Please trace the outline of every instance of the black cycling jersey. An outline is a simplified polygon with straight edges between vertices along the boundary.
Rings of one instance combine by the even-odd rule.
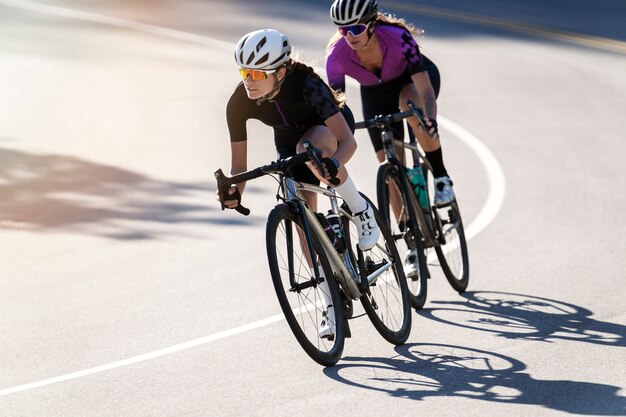
[[[287,74],[278,94],[272,100],[266,100],[258,104],[256,100],[248,99],[242,81],[236,88],[228,103],[227,110],[227,118],[231,141],[242,141],[247,139],[246,124],[247,119],[256,119],[273,128],[293,132],[303,132],[315,125],[324,125],[325,120],[337,113],[339,109],[335,103],[332,94],[322,81],[296,68],[293,72]]]
[[[273,128],[275,143],[279,158],[285,158],[296,154],[296,145],[308,129],[317,125],[325,125],[326,120],[341,111],[352,130],[354,130],[354,120],[350,111],[345,105],[341,110],[335,102],[332,93],[323,81],[295,67],[292,72],[287,74],[277,95],[273,98],[259,103],[255,100],[248,98],[243,82],[237,86],[227,105],[227,121],[231,142],[244,141],[248,139],[246,125],[247,120],[256,119]],[[319,183],[306,166],[294,170],[296,179],[311,183]]]

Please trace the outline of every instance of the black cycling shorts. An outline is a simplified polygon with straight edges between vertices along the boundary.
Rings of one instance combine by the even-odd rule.
[[[399,98],[401,89],[412,82],[410,74],[406,71],[404,74],[393,80],[383,84],[372,86],[361,86],[361,97],[364,119],[370,119],[378,115],[388,115],[399,111]],[[437,98],[440,88],[440,76],[436,65],[425,57],[427,64],[427,71]],[[372,127],[367,129],[375,151],[383,150],[381,130],[377,127]],[[403,121],[392,123],[391,128],[394,133],[394,137],[400,139],[404,139],[404,132]]]

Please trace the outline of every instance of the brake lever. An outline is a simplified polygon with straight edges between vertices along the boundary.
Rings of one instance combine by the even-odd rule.
[[[220,202],[222,211],[225,210],[224,200],[227,195],[231,185],[226,179],[226,177],[221,169],[217,169],[214,173],[217,182],[218,192]],[[245,216],[247,216],[250,214],[250,210],[239,203],[239,205],[234,208],[236,211]]]
[[[314,147],[313,147],[309,141],[304,141],[303,146],[305,149],[309,158],[314,164],[316,168],[320,173],[324,173],[324,168],[320,159],[318,155],[318,150]]]
[[[214,172],[214,175],[216,179],[217,183],[218,192],[219,200],[221,207],[222,212],[225,208],[225,206],[223,202],[224,201],[225,187],[226,189],[226,193],[229,187],[226,183],[225,174],[224,176],[223,172],[221,168]]]
[[[319,155],[318,150],[308,141],[303,141],[303,145],[307,153],[320,173],[324,173],[325,171],[324,166],[320,159],[321,155]],[[337,177],[329,179],[329,182],[333,185],[339,185],[340,181]]]
[[[422,111],[410,100],[407,100],[407,105],[413,112],[418,120],[420,125],[423,129],[428,130],[428,126],[426,126],[424,119],[424,115]]]

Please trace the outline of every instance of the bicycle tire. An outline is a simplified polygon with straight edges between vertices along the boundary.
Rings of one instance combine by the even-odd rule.
[[[307,284],[312,280],[311,268],[307,262],[308,252],[301,243],[298,230],[303,234],[301,221],[296,209],[288,204],[279,204],[270,212],[266,227],[266,241],[269,267],[277,297],[288,324],[301,347],[315,361],[324,366],[336,365],[342,354],[346,335],[346,320],[343,313],[342,303],[333,273],[316,235],[311,234],[314,250],[328,283],[328,287],[334,308],[335,318],[335,335],[332,341],[320,337],[318,331],[325,308],[320,284],[296,290],[290,282],[290,273],[297,284]]]
[[[388,162],[380,166],[377,175],[377,187],[378,207],[381,215],[384,219],[395,242],[399,255],[405,255],[405,266],[411,251],[415,251],[414,267],[417,273],[416,277],[407,277],[407,284],[411,304],[414,309],[419,310],[425,305],[427,294],[427,280],[428,274],[425,251],[423,247],[422,236],[416,218],[415,207],[407,196],[413,192],[407,185],[398,170],[404,168]],[[396,197],[395,210],[393,199],[394,189]]]
[[[428,219],[439,243],[426,252],[427,262],[431,262],[433,249],[445,276],[451,286],[459,293],[465,292],[469,283],[469,257],[462,219],[456,198],[449,204],[439,207],[434,204],[435,187],[433,173],[428,165],[422,164],[422,168],[427,182],[430,207]]]
[[[373,210],[377,222],[381,230],[381,236],[376,246],[370,250],[364,252],[366,271],[370,274],[370,269],[389,261],[392,265],[371,285],[360,298],[361,302],[368,317],[376,329],[383,338],[394,345],[401,345],[408,339],[411,328],[411,308],[407,284],[402,265],[402,261],[399,256],[393,239],[379,212],[371,201],[361,193]],[[352,259],[359,259],[355,255],[357,251],[358,233],[353,219],[350,217],[348,224],[350,232],[346,234],[348,246]],[[361,273],[361,267],[357,267]]]
[[[438,220],[441,227],[441,232],[445,239],[445,243],[436,247],[435,248],[440,265],[450,285],[459,293],[465,292],[469,283],[469,259],[467,245],[462,220],[457,202],[455,201],[449,205],[441,208],[436,208]]]

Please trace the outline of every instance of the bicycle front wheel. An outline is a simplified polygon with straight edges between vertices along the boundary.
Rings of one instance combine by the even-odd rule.
[[[449,283],[457,292],[462,293],[467,289],[469,281],[469,263],[468,252],[461,215],[456,200],[448,206],[435,209],[441,228],[442,237],[445,239],[445,243],[435,248],[442,269]]]
[[[417,310],[424,306],[427,296],[427,272],[426,257],[422,242],[422,236],[418,226],[413,205],[408,197],[408,193],[413,191],[408,189],[397,169],[404,169],[390,163],[385,163],[379,167],[377,178],[377,187],[378,207],[394,241],[399,255],[404,257],[404,271],[406,275],[411,305]]]
[[[393,239],[386,224],[377,209],[368,198],[361,194],[373,209],[376,221],[381,230],[381,235],[375,247],[363,253],[363,265],[359,266],[359,271],[369,276],[377,276],[360,299],[366,313],[377,330],[386,340],[395,345],[403,344],[408,338],[411,330],[411,309],[407,284],[402,265],[402,260],[399,256]],[[350,232],[346,234],[349,246],[353,259],[358,259],[358,230],[351,216],[348,223]]]
[[[315,361],[324,366],[333,366],[340,358],[343,350],[346,333],[346,324],[338,288],[332,271],[316,236],[311,234],[314,255],[312,260],[306,241],[300,218],[295,208],[287,204],[280,204],[271,211],[266,228],[266,237],[268,260],[274,286],[281,308],[292,331],[304,351]],[[316,281],[312,268],[314,262],[318,264],[318,268],[323,271],[327,285],[323,285]],[[326,332],[321,332],[323,324],[335,330],[333,335],[329,336]]]

